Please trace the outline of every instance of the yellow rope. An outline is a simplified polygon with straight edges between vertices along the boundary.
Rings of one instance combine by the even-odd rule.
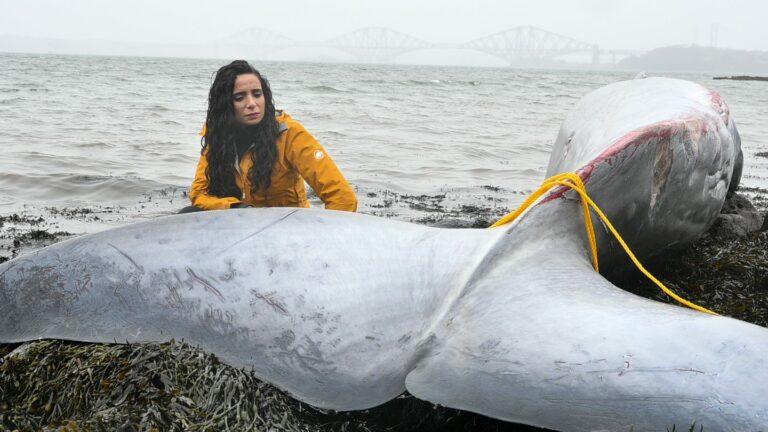
[[[692,309],[706,313],[716,315],[713,311],[697,305],[677,295],[651,274],[639,261],[607,217],[592,199],[587,194],[584,183],[576,173],[563,173],[550,177],[544,181],[541,187],[530,196],[514,211],[506,215],[490,227],[493,228],[508,224],[517,218],[542,196],[555,186],[561,186],[569,188],[577,192],[581,199],[584,216],[585,226],[592,256],[593,267],[599,272],[597,247],[593,224],[591,219],[590,208],[593,209],[616,239],[638,269],[664,292],[678,302]]]

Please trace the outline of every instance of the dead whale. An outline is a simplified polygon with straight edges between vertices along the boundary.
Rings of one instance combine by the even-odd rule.
[[[514,223],[495,229],[438,229],[358,214],[302,209],[235,210],[171,216],[69,240],[0,264],[0,343],[49,338],[111,343],[184,339],[218,355],[225,362],[254,369],[261,377],[315,406],[340,410],[364,409],[383,403],[406,390],[428,401],[501,419],[567,431],[618,430],[660,430],[697,424],[708,430],[762,430],[768,423],[768,399],[763,395],[768,376],[768,329],[725,317],[713,316],[644,299],[618,289],[592,269],[578,202],[573,192],[562,189],[554,191]],[[717,94],[685,81],[653,78],[612,84],[587,95],[566,120],[554,147],[549,172],[576,171],[584,180],[589,191],[640,256],[648,256],[692,241],[713,221],[734,178],[741,147],[726,105]],[[619,252],[598,225],[601,258],[610,261]]]

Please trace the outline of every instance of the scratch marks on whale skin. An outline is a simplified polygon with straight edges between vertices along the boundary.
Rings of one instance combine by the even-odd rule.
[[[622,369],[618,374],[618,376],[621,376],[628,372],[632,366],[631,359],[629,357],[624,360],[624,364]]]
[[[684,373],[705,374],[707,373],[699,369],[691,368],[670,368],[654,367],[640,368],[634,367],[630,364],[625,363],[624,367],[619,371],[618,376],[622,376],[629,373]],[[606,371],[609,372],[616,372],[616,370]],[[601,371],[591,371],[594,372],[603,372]]]
[[[122,250],[111,243],[106,243],[115,250],[121,255],[129,261],[141,274],[145,273],[143,266],[139,265],[132,257]]]
[[[657,374],[664,373],[689,373],[706,375],[708,372],[692,367],[655,367],[651,366],[645,367],[636,367],[631,357],[626,357],[622,362],[620,367],[604,369],[590,370],[584,372],[588,374],[615,374],[620,377],[632,373],[632,374],[641,373],[653,373]]]
[[[135,297],[145,302],[146,298],[141,289],[142,279],[147,273],[144,267],[139,264],[136,260],[127,253],[111,243],[106,244],[112,248],[132,265],[133,270],[124,271],[117,263],[104,263],[104,268],[109,270],[103,272],[109,289],[111,289],[113,297],[117,299],[124,309],[134,313],[134,309],[126,296]],[[128,293],[128,289],[133,289],[133,295]]]
[[[185,280],[182,279],[178,272],[174,269],[165,268],[153,274],[149,286],[162,286],[166,288],[166,294],[162,297],[166,303],[167,306],[182,316],[190,316],[195,314],[201,307],[201,299],[187,296],[186,292],[194,287],[191,276]]]
[[[413,335],[409,332],[404,334],[397,340],[397,343],[402,347],[404,347],[408,345],[411,340],[412,340],[413,336]]]
[[[294,369],[299,368],[310,372],[318,377],[318,381],[323,380],[328,373],[334,373],[337,369],[332,362],[326,359],[321,348],[322,342],[315,341],[305,335],[298,343],[295,333],[291,330],[284,330],[279,337],[272,338],[275,345],[271,348],[276,348],[280,351],[276,353],[278,360],[290,369]]]
[[[290,212],[284,216],[251,233],[247,235],[241,239],[224,247],[220,252],[228,250],[241,243],[246,241],[251,238],[259,234],[283,221],[297,212],[300,209],[297,209]]]
[[[59,316],[69,316],[83,292],[79,283],[81,279],[77,279],[73,285],[69,283],[65,274],[57,267],[44,262],[39,264],[31,260],[21,260],[9,266],[6,270],[13,269],[16,275],[11,277],[11,283],[6,278],[6,271],[0,279],[0,337],[12,334],[45,334],[52,322]]]
[[[689,372],[694,373],[705,374],[705,372],[704,371],[692,368],[676,368],[678,369],[674,369],[671,371],[684,372]]]
[[[238,315],[232,311],[221,309],[208,307],[203,310],[200,316],[201,324],[209,331],[212,336],[216,337],[219,343],[232,347],[231,349],[241,348],[240,343],[248,343],[251,339],[251,331],[248,327],[238,324]]]
[[[187,273],[192,280],[197,282],[202,285],[204,289],[208,292],[217,296],[220,300],[224,300],[224,297],[219,289],[218,289],[209,281],[202,277],[198,275],[189,267],[185,267]]]
[[[339,323],[341,319],[341,314],[328,314],[322,306],[317,311],[307,314],[299,315],[302,320],[311,322],[315,325],[312,331],[318,334],[325,334],[330,335],[337,331],[339,327]]]
[[[219,279],[224,282],[228,282],[234,279],[238,274],[237,270],[234,267],[234,262],[231,258],[225,262],[227,266],[227,270],[223,274],[219,276]]]
[[[265,303],[269,306],[275,311],[285,316],[290,316],[290,315],[284,303],[280,301],[277,297],[277,291],[273,291],[266,293],[261,293],[253,289],[251,293],[254,299],[249,303],[253,307],[257,302],[257,300]],[[253,314],[256,314],[255,310]]]
[[[204,291],[215,296],[222,301],[225,299],[220,290],[215,286],[213,282],[198,274],[189,267],[185,267],[187,277],[183,280],[178,271],[174,269],[166,268],[158,272],[153,272],[150,285],[158,284],[164,286],[168,289],[168,296],[166,299],[170,305],[179,305],[188,299],[183,299],[182,289],[192,290],[197,286],[202,287]]]
[[[647,395],[618,397],[612,396],[610,399],[606,398],[587,398],[581,397],[577,399],[575,398],[544,397],[541,399],[554,404],[567,405],[573,407],[584,407],[594,411],[598,407],[614,407],[629,403],[641,403],[644,405],[656,404],[665,405],[673,404],[677,405],[688,404],[695,404],[708,401],[704,398],[686,397],[682,397],[679,395],[674,394],[672,395]]]
[[[498,355],[503,352],[505,355],[508,350],[503,350],[499,349],[500,343],[501,345],[501,340],[497,339],[488,339],[479,345],[478,348],[480,352],[486,355]]]
[[[295,333],[291,330],[285,330],[277,337],[273,338],[275,345],[281,349],[288,350],[295,341],[296,337],[295,338]]]
[[[187,273],[187,280],[182,280],[178,273],[174,269],[171,273],[173,274],[173,282],[162,275],[166,275],[168,271],[162,271],[158,274],[154,272],[150,273],[150,278],[154,279],[159,276],[162,280],[162,284],[169,289],[172,298],[179,301],[178,289],[185,286],[191,289],[197,284],[201,286],[207,292],[214,295],[220,300],[224,300],[224,297],[219,289],[209,280],[199,275],[189,267],[184,267]],[[122,285],[135,287],[140,292],[141,278],[148,273],[135,259],[112,243],[106,243],[113,249],[129,262],[137,270],[132,272],[127,272],[127,278],[113,281],[116,286]]]
[[[180,293],[180,290],[182,286],[182,282],[178,276],[178,274],[173,273],[173,280],[169,279],[164,280],[162,283],[167,289],[168,293],[166,300],[167,304],[173,309],[177,309],[184,304],[184,299]]]

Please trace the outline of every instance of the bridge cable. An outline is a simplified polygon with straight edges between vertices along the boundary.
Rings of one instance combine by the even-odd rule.
[[[592,199],[588,195],[582,179],[574,172],[558,174],[549,178],[515,210],[504,216],[489,228],[495,228],[512,222],[522,214],[542,196],[555,186],[560,186],[572,189],[580,195],[584,216],[585,228],[589,242],[594,270],[599,271],[597,244],[590,212],[590,207],[597,214],[639,270],[665,293],[678,302],[692,309],[709,314],[717,315],[717,313],[687,300],[677,295],[649,272],[640,262],[607,217]]]

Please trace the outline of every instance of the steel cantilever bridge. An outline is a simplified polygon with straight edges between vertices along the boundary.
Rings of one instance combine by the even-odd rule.
[[[530,26],[520,26],[466,42],[456,44],[432,43],[391,29],[379,27],[365,27],[324,41],[297,41],[265,29],[255,28],[236,33],[218,42],[221,44],[235,47],[248,48],[250,52],[255,52],[263,55],[284,49],[301,47],[334,48],[347,53],[363,62],[384,63],[390,62],[400,55],[417,50],[434,49],[466,49],[478,51],[500,58],[511,64],[521,61],[532,60],[553,60],[566,55],[584,53],[591,55],[593,63],[599,63],[601,52],[599,46]]]

